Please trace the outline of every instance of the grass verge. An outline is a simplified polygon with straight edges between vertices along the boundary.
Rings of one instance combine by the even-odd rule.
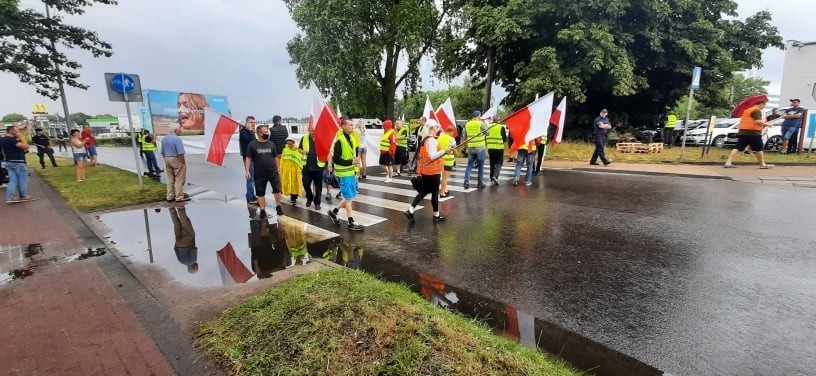
[[[402,285],[382,281],[362,272],[337,267],[302,276],[250,299],[228,310],[220,317],[201,325],[198,330],[197,344],[237,375],[265,375],[270,374],[293,375],[317,374],[330,375],[442,375],[579,375],[562,362],[549,360],[539,353],[493,334],[488,328],[454,313],[432,305]]]
[[[613,161],[632,163],[655,163],[714,162],[721,163],[726,161],[731,148],[720,148],[712,147],[708,155],[701,157],[701,148],[687,146],[683,155],[684,159],[680,160],[681,146],[675,146],[671,148],[666,148],[660,153],[653,154],[637,153],[620,153],[613,147],[606,147],[606,156]],[[551,160],[580,161],[588,161],[594,152],[594,144],[579,142],[564,142],[554,147],[549,146],[546,159]],[[816,153],[810,154],[806,153],[798,154],[780,155],[775,152],[765,152],[765,158],[768,163],[811,163],[816,164]],[[735,158],[735,162],[756,163],[756,158],[752,155],[746,155],[741,153]]]
[[[77,182],[73,162],[70,158],[56,157],[59,167],[54,168],[46,158],[47,169],[40,169],[37,155],[29,152],[27,159],[30,170],[34,171],[44,178],[65,199],[69,206],[80,211],[93,211],[110,209],[145,203],[161,201],[165,198],[165,185],[147,178],[143,180],[144,184],[144,190],[140,190],[135,173],[104,165],[86,168],[86,179],[82,182]]]

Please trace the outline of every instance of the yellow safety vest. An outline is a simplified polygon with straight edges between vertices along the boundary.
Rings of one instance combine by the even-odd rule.
[[[491,124],[491,127],[488,132],[486,138],[486,143],[487,149],[492,150],[504,150],[504,142],[501,136],[502,125],[496,124]]]
[[[301,141],[301,147],[305,153],[307,155],[303,157],[304,163],[304,167],[308,156],[308,155],[310,151],[312,141],[311,140],[309,136],[304,136]],[[317,163],[318,167],[323,168],[325,167],[326,163],[327,162],[321,162],[318,158]]]
[[[292,149],[287,146],[284,147],[281,155],[282,160],[288,160],[293,162],[300,168],[302,168],[304,164],[304,160],[301,152],[297,149]]]
[[[394,133],[393,129],[390,129],[381,136],[379,150],[382,151],[390,151],[390,147],[391,145],[390,140],[390,136]]]
[[[354,159],[357,146],[352,137],[351,145],[343,134],[342,135],[343,131],[340,131],[337,136],[337,139],[340,141],[342,154],[340,158],[349,160]],[[340,177],[349,177],[355,175],[355,170],[353,165],[347,166],[341,166],[333,163],[335,176]]]
[[[538,150],[537,149],[536,144],[533,142],[531,142],[531,150],[528,151],[531,152]],[[528,144],[524,143],[520,148],[519,146],[519,150],[528,150]]]
[[[665,125],[664,128],[671,129],[675,128],[677,121],[677,116],[673,114],[669,114],[667,117],[667,120]]]
[[[142,135],[139,140],[141,144],[143,152],[144,151],[153,151],[156,149],[156,145],[154,143],[150,142],[146,142],[146,135]]]
[[[455,139],[451,136],[445,133],[444,133],[437,138],[440,150],[447,150],[450,148],[451,144]],[[452,154],[445,154],[442,158],[444,166],[452,167],[455,163],[455,156]]]
[[[486,143],[483,136],[473,138],[481,132],[481,127],[482,123],[481,120],[471,120],[466,123],[465,127],[468,139],[472,139],[468,142],[467,147],[471,148],[480,147],[484,147]]]
[[[398,147],[403,147],[403,148],[407,147],[408,143],[407,136],[408,138],[409,132],[408,126],[404,125],[399,130],[397,134],[398,135],[397,144]],[[406,137],[403,139],[399,139],[399,137]]]

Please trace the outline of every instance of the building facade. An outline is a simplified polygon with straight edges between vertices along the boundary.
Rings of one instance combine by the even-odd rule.
[[[788,106],[788,100],[794,98],[801,99],[801,106],[811,110],[816,110],[816,99],[814,99],[816,84],[816,41],[810,42],[803,42],[791,40],[786,42],[786,49],[781,88],[780,106]]]

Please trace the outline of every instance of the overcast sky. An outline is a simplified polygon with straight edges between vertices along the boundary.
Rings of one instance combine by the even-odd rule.
[[[83,65],[81,81],[91,86],[87,91],[67,88],[70,112],[124,114],[123,104],[109,102],[105,91],[103,73],[122,71],[141,75],[142,88],[197,92],[228,96],[234,117],[241,119],[249,113],[266,120],[275,114],[302,117],[310,110],[310,100],[307,92],[299,88],[285,46],[298,30],[282,1],[274,0],[119,0],[119,6],[99,5],[88,9],[84,16],[69,18],[69,22],[94,30],[114,47],[114,57],[96,59],[82,51],[69,51],[68,55]],[[765,0],[737,0],[741,18],[772,6],[773,20],[784,39],[816,41],[816,28],[812,20],[816,13],[816,1],[779,0],[772,2]],[[61,104],[38,95],[32,87],[19,83],[16,76],[0,72],[0,115],[12,112],[29,114],[34,103],[44,103],[51,113],[62,112]],[[763,52],[764,67],[756,73],[772,82],[769,92],[778,93],[782,75],[784,51],[774,49]],[[34,0],[22,0],[22,6],[43,10],[43,4]],[[439,88],[446,84],[426,78],[425,87]]]

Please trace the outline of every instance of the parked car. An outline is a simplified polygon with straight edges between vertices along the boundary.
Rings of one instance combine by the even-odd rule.
[[[705,145],[707,141],[713,146],[722,147],[728,134],[735,130],[740,119],[738,118],[733,118],[729,119],[720,119],[716,121],[711,136],[708,135],[708,126],[700,126],[695,129],[689,130],[687,135],[686,142],[687,144],[696,145]]]
[[[770,122],[770,125],[763,130],[762,138],[764,146],[764,150],[769,151],[780,151],[782,144],[781,125],[784,120],[783,118],[777,118]],[[728,133],[722,147],[732,147],[736,145],[737,141],[737,131],[735,130]]]
[[[682,121],[682,122],[676,125],[674,129],[673,136],[673,143],[677,144],[682,142],[682,137],[684,136],[686,128],[683,123],[686,121]],[[697,119],[693,120],[689,120],[688,130],[691,130],[708,123],[708,119]]]

